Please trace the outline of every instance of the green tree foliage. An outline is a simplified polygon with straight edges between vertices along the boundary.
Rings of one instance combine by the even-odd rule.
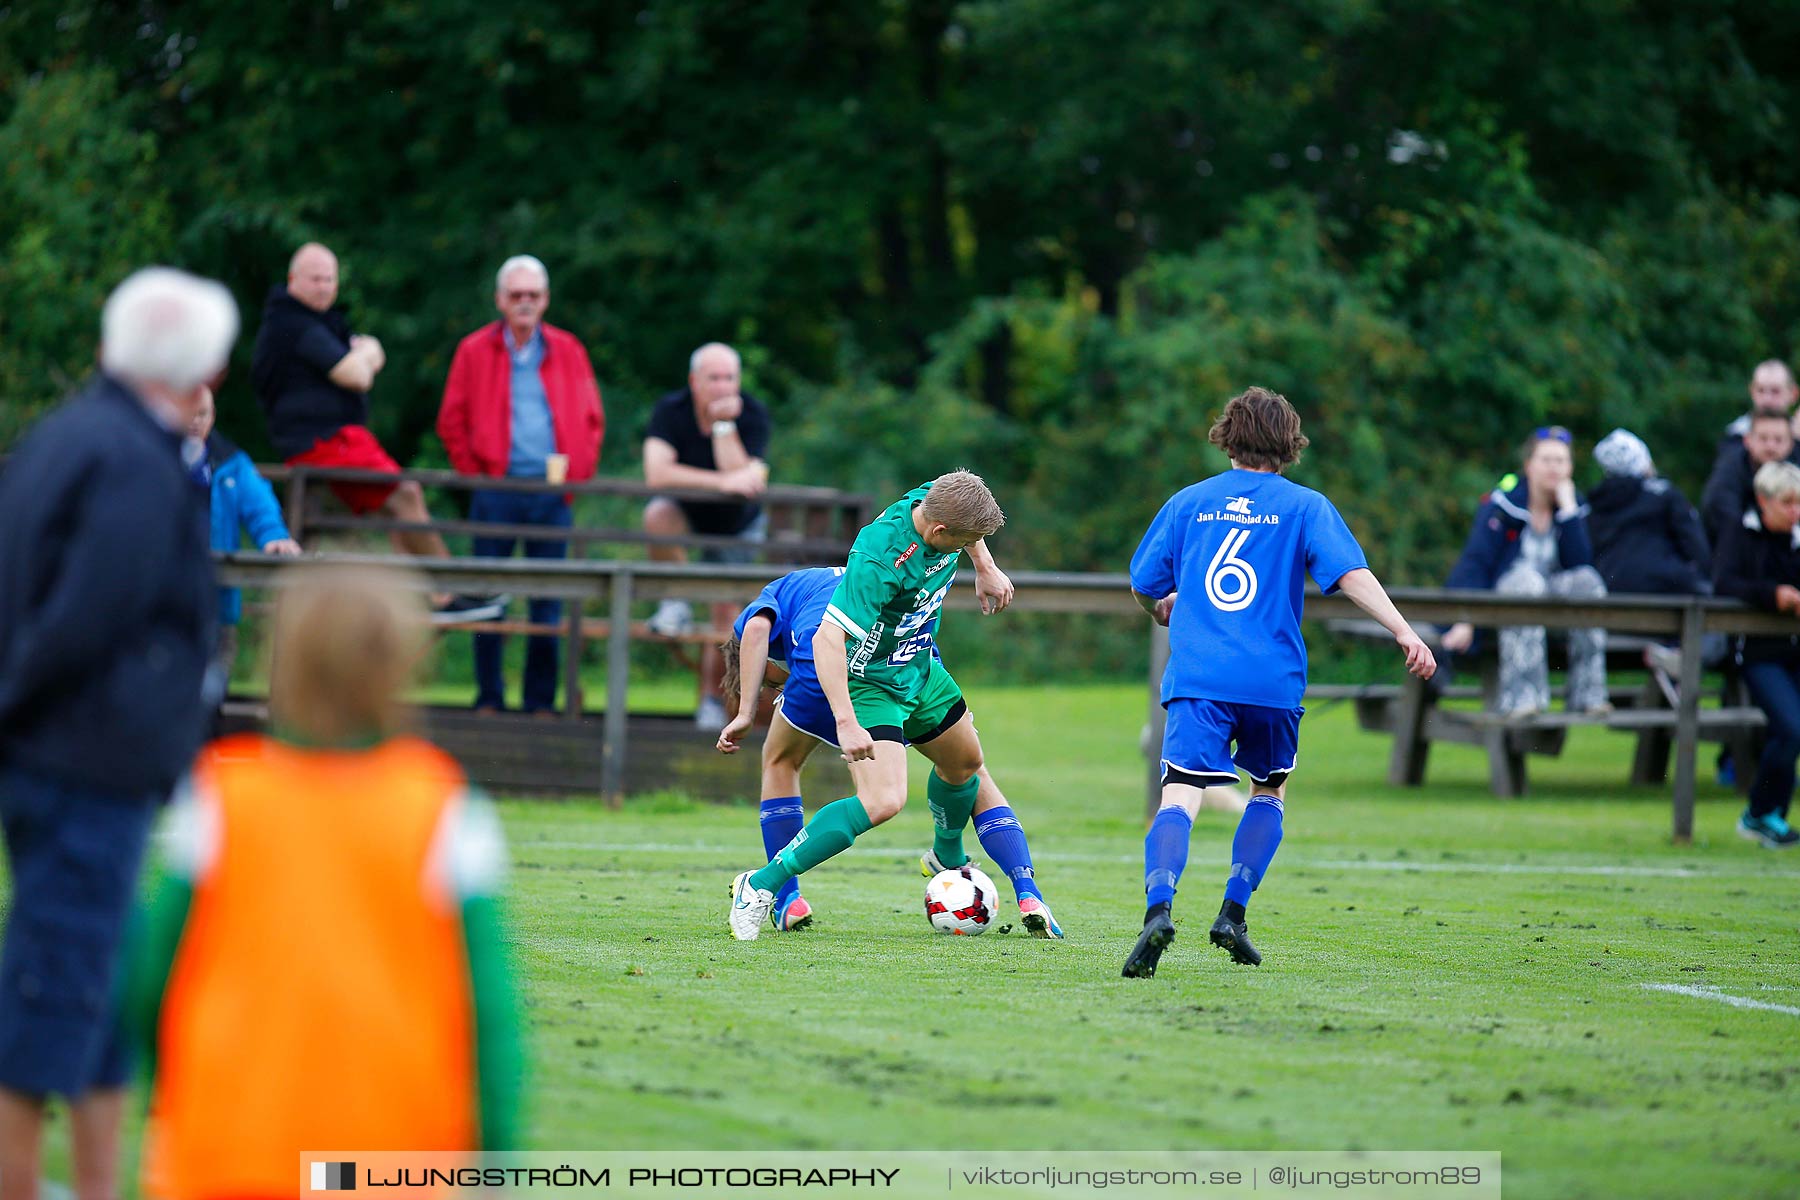
[[[10,444],[36,414],[86,374],[95,360],[100,309],[109,290],[133,268],[164,258],[172,240],[172,213],[158,176],[156,136],[137,128],[140,107],[120,98],[108,72],[101,69],[63,72],[29,81],[18,88],[0,126],[0,293],[10,297],[0,308],[0,445]]]
[[[1440,580],[1480,493],[1507,467],[1521,434],[1546,419],[1571,425],[1583,446],[1617,423],[1637,429],[1689,494],[1698,490],[1717,428],[1742,408],[1749,367],[1800,342],[1800,170],[1791,158],[1800,8],[1747,2],[1462,5],[1322,0],[1259,7],[1208,0],[886,0],[854,5],[738,0],[595,0],[557,5],[461,0],[235,5],[216,0],[16,0],[0,9],[0,243],[7,288],[0,390],[9,414],[56,394],[90,356],[94,304],[129,265],[162,256],[229,281],[250,323],[297,242],[315,236],[339,250],[352,316],[389,347],[371,419],[401,457],[432,453],[429,431],[455,340],[491,316],[491,271],[509,252],[537,253],[553,271],[552,320],[579,333],[595,357],[609,410],[608,470],[631,471],[644,416],[701,340],[732,339],[777,413],[779,478],[889,490],[957,464],[979,468],[1001,486],[1019,562],[1116,569],[1165,493],[1222,463],[1204,435],[1222,400],[1251,382],[1282,388],[1300,405],[1315,443],[1295,477],[1331,491],[1393,580]],[[221,424],[253,449],[267,449],[247,383],[248,338],[221,401]]]

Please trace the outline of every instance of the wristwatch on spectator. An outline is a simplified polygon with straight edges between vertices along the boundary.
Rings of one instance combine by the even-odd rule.
[[[714,437],[735,433],[737,429],[736,420],[722,419],[713,421],[710,434]]]

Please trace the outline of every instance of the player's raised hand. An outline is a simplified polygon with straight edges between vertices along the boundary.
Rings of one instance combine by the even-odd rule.
[[[722,729],[715,745],[721,753],[732,754],[740,749],[743,735],[749,730],[753,722],[753,715],[735,715]]]
[[[872,760],[875,755],[875,742],[867,730],[854,720],[837,722],[838,742],[844,761],[853,763],[862,760]]]
[[[995,565],[984,569],[978,565],[976,573],[976,591],[983,615],[991,615],[1004,609],[1014,600],[1015,588],[1009,577]]]
[[[1432,650],[1410,629],[1396,639],[1405,654],[1407,668],[1410,673],[1424,680],[1430,679],[1435,672],[1437,665]]]

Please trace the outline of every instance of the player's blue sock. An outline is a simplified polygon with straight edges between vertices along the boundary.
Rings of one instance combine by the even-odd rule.
[[[1009,806],[999,805],[976,816],[974,823],[977,836],[982,848],[1011,881],[1017,897],[1035,896],[1042,900],[1042,894],[1035,881],[1028,843],[1018,819]]]
[[[790,842],[803,826],[804,818],[801,796],[762,799],[760,809],[760,825],[766,856],[771,859]],[[797,878],[790,878],[776,892],[777,909],[799,890]]]
[[[1282,838],[1283,801],[1275,796],[1258,794],[1251,797],[1234,836],[1231,869],[1224,891],[1225,901],[1242,906],[1247,904],[1271,863]]]
[[[1159,809],[1145,838],[1145,881],[1147,907],[1172,904],[1178,882],[1187,862],[1193,819],[1182,807],[1164,807]]]

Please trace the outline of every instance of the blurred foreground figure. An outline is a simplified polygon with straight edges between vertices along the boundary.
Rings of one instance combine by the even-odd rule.
[[[178,271],[153,267],[132,275],[111,294],[102,313],[100,372],[21,442],[0,476],[0,816],[13,886],[0,960],[0,1198],[30,1200],[37,1194],[44,1103],[54,1093],[69,1102],[75,1194],[83,1200],[117,1197],[118,1132],[128,1064],[110,1012],[118,950],[153,815],[195,753],[210,706],[201,695],[216,605],[208,549],[206,491],[191,480],[184,437],[209,379],[223,369],[239,325],[235,304],[223,286]]]
[[[274,735],[238,735],[209,745],[169,813],[158,886],[131,949],[125,1002],[154,1065],[144,1184],[146,1195],[174,1197],[270,1197],[295,1194],[300,1151],[322,1147],[457,1152],[514,1145],[521,1053],[497,896],[508,859],[498,818],[451,758],[403,730],[409,717],[400,697],[422,653],[426,610],[399,575],[360,568],[301,566],[290,572],[275,617],[271,712]]]

